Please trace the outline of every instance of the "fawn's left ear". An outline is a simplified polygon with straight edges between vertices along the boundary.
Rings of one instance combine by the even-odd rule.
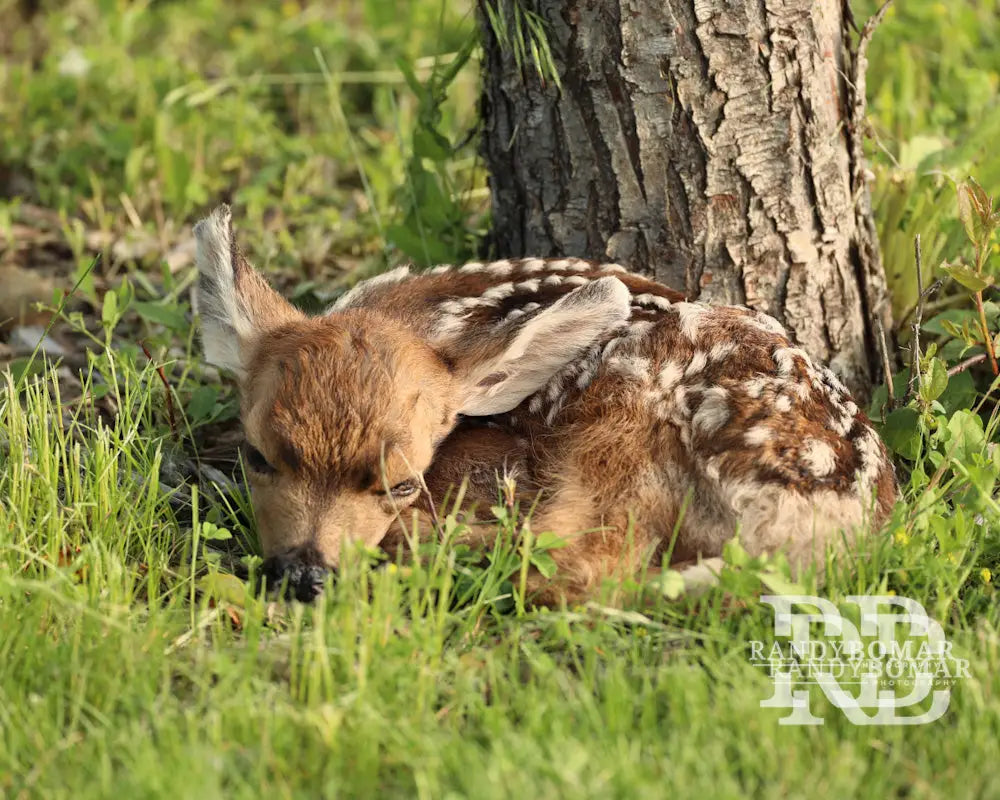
[[[206,359],[211,364],[231,370],[241,378],[245,375],[251,347],[260,333],[289,322],[304,319],[303,315],[274,291],[243,257],[236,245],[230,208],[222,204],[209,217],[198,222],[193,229],[196,240],[196,261],[199,277],[195,299],[195,309],[200,316],[202,338]]]

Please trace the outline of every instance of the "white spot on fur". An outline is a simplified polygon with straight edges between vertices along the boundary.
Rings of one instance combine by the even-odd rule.
[[[439,275],[447,272],[453,269],[452,265],[444,264],[446,265],[440,265],[435,267],[429,271],[429,274],[434,275]]]
[[[680,381],[684,373],[683,365],[677,362],[669,361],[662,367],[658,376],[658,386],[665,392],[672,390]]]
[[[774,432],[769,428],[764,425],[758,425],[748,430],[744,435],[744,439],[747,445],[752,446],[759,446],[774,439]]]
[[[648,320],[638,320],[630,323],[626,335],[630,338],[638,338],[644,336],[650,332],[654,326],[654,323]]]
[[[684,373],[687,378],[702,371],[707,366],[708,356],[706,352],[702,351],[695,352]]]
[[[575,367],[580,372],[576,382],[577,387],[582,390],[587,388],[593,380],[602,362],[602,351],[600,346],[594,346],[587,354]]]
[[[693,417],[692,422],[693,427],[702,433],[708,435],[716,432],[729,420],[730,416],[728,397],[728,393],[723,387],[713,387],[704,392],[704,398]]]
[[[408,266],[403,266],[360,282],[336,301],[327,313],[338,311],[353,307],[367,299],[377,288],[404,280],[411,274]]]
[[[672,397],[673,403],[679,419],[684,420],[689,419],[691,415],[691,411],[688,402],[689,388],[683,385],[675,387]]]
[[[453,314],[444,314],[437,318],[434,323],[433,332],[433,337],[445,337],[456,333],[466,326],[466,322],[461,316]]]
[[[785,378],[791,377],[795,369],[797,363],[797,359],[807,360],[808,358],[804,352],[800,348],[786,347],[775,348],[772,356],[777,368],[778,375]]]
[[[709,361],[716,362],[724,360],[730,356],[736,349],[736,343],[723,341],[713,345],[709,352]]]
[[[854,417],[848,414],[842,414],[835,418],[831,417],[828,422],[828,427],[832,430],[839,436],[846,437],[849,433],[854,424]]]
[[[515,292],[513,283],[507,282],[492,287],[483,292],[482,297],[492,302],[502,300],[512,295]]]
[[[540,284],[540,279],[534,278],[514,284],[517,291],[530,292],[534,293],[538,291]]]
[[[548,286],[561,284],[564,280],[563,276],[557,274],[549,275],[542,280],[542,285],[546,285]]]
[[[678,312],[681,330],[683,334],[693,341],[697,337],[701,318],[706,313],[706,308],[700,304],[685,302],[674,304]]]
[[[765,388],[768,382],[766,378],[762,377],[759,377],[749,380],[746,386],[747,395],[752,399],[759,399],[762,395]]]
[[[513,269],[513,264],[508,260],[499,260],[488,264],[486,270],[489,274],[500,277],[509,275]]]
[[[718,457],[713,457],[706,463],[705,470],[705,475],[713,481],[718,482],[721,478],[719,461]]]
[[[581,286],[589,283],[589,279],[587,277],[579,275],[572,275],[564,277],[564,283],[575,286]]]
[[[846,387],[840,380],[833,371],[826,367],[823,367],[820,371],[824,380],[834,389],[839,393],[845,395],[849,393]]]
[[[775,401],[775,410],[780,413],[785,413],[791,410],[792,404],[791,398],[786,395],[780,395]]]
[[[810,386],[804,382],[800,382],[793,385],[792,391],[798,396],[801,402],[807,400],[810,394]]]
[[[818,439],[808,439],[801,450],[801,457],[813,475],[818,478],[826,477],[833,473],[836,467],[836,451],[827,443]]]
[[[535,258],[531,259],[527,259],[521,262],[521,269],[524,271],[529,273],[542,271],[545,267],[545,263],[544,259]]]
[[[468,262],[460,267],[458,271],[463,274],[476,273],[484,270],[485,266],[482,262]]]
[[[592,270],[592,265],[584,259],[574,258],[565,258],[547,262],[547,269],[554,271],[566,271],[583,272]]]
[[[861,491],[866,494],[870,492],[876,481],[883,461],[882,449],[877,435],[871,428],[866,426],[864,430],[855,441],[860,457],[860,467],[857,474],[857,478]]]
[[[600,271],[604,273],[623,273],[627,272],[626,268],[618,264],[611,263],[609,264],[602,264],[600,267]]]
[[[442,302],[439,306],[439,309],[443,312],[450,315],[457,315],[462,313],[467,310],[463,300],[450,300]]]
[[[662,310],[668,310],[672,307],[672,303],[666,298],[650,293],[644,293],[642,294],[633,296],[632,301],[642,306],[652,306]]]
[[[606,362],[608,371],[630,378],[641,379],[648,376],[650,371],[651,365],[650,359],[637,355],[623,355],[613,357]]]

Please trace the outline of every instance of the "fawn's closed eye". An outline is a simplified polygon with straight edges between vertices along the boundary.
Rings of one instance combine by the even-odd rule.
[[[274,467],[270,464],[262,453],[258,449],[247,442],[244,444],[243,453],[243,459],[245,464],[251,471],[262,474],[270,474],[275,471]]]
[[[396,498],[404,498],[412,495],[419,489],[419,484],[416,480],[410,479],[396,484],[390,488],[388,494]]]

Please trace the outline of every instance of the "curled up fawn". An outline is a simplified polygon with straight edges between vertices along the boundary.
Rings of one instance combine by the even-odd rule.
[[[360,283],[319,317],[306,317],[274,292],[237,249],[229,209],[223,206],[196,226],[199,308],[206,359],[238,376],[247,448],[244,455],[270,582],[285,581],[299,599],[313,598],[349,540],[387,547],[399,545],[415,511],[422,535],[433,535],[430,504],[467,476],[467,500],[482,512],[497,502],[497,474],[513,474],[525,508],[537,499],[530,527],[565,537],[567,546],[551,551],[559,569],[551,580],[534,575],[530,584],[541,601],[583,598],[610,576],[632,575],[670,555],[670,566],[687,575],[702,572],[736,533],[751,555],[784,551],[796,570],[821,561],[828,547],[851,543],[856,533],[883,521],[895,500],[894,472],[881,441],[839,380],[792,344],[776,319],[745,308],[687,303],[679,293],[618,267],[579,259],[513,259],[412,273],[404,267]],[[495,535],[496,526],[469,524],[468,538]]]

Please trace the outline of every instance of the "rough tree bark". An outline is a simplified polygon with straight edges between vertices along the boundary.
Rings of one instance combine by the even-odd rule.
[[[539,79],[532,65],[517,66],[511,46],[501,47],[484,17],[484,153],[490,173],[494,226],[492,246],[498,255],[567,255],[616,260],[701,300],[748,305],[778,317],[812,356],[827,362],[859,393],[866,396],[879,367],[872,324],[878,317],[889,331],[890,313],[866,185],[862,150],[864,53],[850,47],[849,14],[838,0],[500,0],[494,7],[510,20],[514,2],[542,16],[563,89]]]

